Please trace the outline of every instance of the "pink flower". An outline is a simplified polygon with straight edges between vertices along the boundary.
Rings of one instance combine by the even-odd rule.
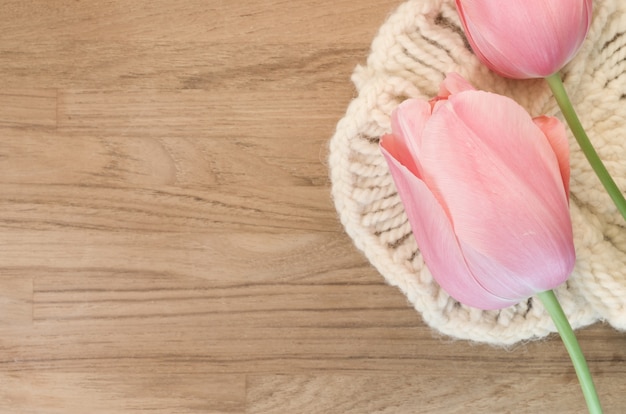
[[[535,294],[558,286],[568,278],[573,268],[575,257],[568,199],[569,165],[569,148],[564,127],[556,118],[548,117],[531,118],[523,108],[507,97],[475,90],[460,75],[450,74],[444,82],[438,97],[430,101],[411,99],[402,103],[392,114],[392,134],[382,136],[381,147],[425,262],[439,285],[458,301],[477,308],[494,309],[510,306]]]
[[[479,59],[495,72],[503,76],[516,79],[542,78],[556,73],[574,57],[584,40],[590,26],[592,14],[592,0],[587,0],[456,0],[456,5],[468,40]]]

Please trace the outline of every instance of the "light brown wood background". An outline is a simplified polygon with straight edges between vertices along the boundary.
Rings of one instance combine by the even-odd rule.
[[[575,374],[558,336],[506,350],[454,341],[434,335],[397,290],[387,286],[345,235],[330,201],[326,145],[355,90],[348,79],[355,65],[364,62],[372,37],[399,0],[179,0],[0,0],[0,413],[540,413],[576,413],[585,411]],[[626,413],[626,336],[600,324],[578,332],[607,413]]]

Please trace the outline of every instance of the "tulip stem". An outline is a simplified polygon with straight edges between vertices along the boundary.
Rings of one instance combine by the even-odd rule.
[[[555,98],[572,132],[585,156],[619,211],[626,220],[626,200],[614,181],[594,148],[583,127],[576,113],[564,87],[559,73],[558,72],[545,78],[552,91]]]
[[[586,361],[573,330],[556,296],[552,290],[538,293],[538,297],[541,301],[553,320],[572,361],[574,367],[590,414],[602,414],[602,410],[596,390]]]

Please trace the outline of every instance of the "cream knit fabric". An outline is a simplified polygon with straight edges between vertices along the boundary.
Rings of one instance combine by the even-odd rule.
[[[544,80],[517,81],[504,79],[492,73],[477,60],[465,40],[453,2],[449,0],[412,0],[401,5],[387,20],[374,40],[366,65],[357,67],[352,78],[359,96],[351,102],[330,143],[329,161],[334,201],[344,227],[355,243],[390,284],[399,288],[431,327],[453,337],[502,345],[543,337],[556,329],[538,300],[532,298],[515,306],[498,311],[482,311],[461,305],[440,289],[425,266],[384,160],[378,147],[379,136],[390,131],[390,113],[400,102],[409,97],[430,98],[436,95],[440,83],[448,72],[459,72],[477,88],[509,96],[526,108],[533,116],[544,114],[561,116]],[[571,136],[571,209],[577,254],[577,265],[570,281],[555,290],[570,321],[575,328],[603,320],[620,329],[626,329],[626,226]],[[626,189],[626,3],[620,0],[599,0],[594,2],[594,19],[588,36],[578,55],[563,71],[565,85],[594,145],[620,188]]]

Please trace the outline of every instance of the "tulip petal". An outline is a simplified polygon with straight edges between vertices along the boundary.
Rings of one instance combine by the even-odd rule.
[[[566,194],[569,194],[570,168],[569,161],[569,144],[565,127],[561,121],[554,117],[544,116],[533,118],[533,122],[538,126],[546,137],[554,152],[557,158]]]
[[[425,261],[434,278],[445,291],[457,300],[465,304],[482,309],[498,309],[513,305],[519,301],[499,297],[486,290],[474,277],[468,268],[453,230],[449,219],[445,211],[423,181],[417,177],[397,159],[382,144],[381,149],[387,162],[403,204],[414,234]]]
[[[427,121],[431,114],[430,106],[426,101],[415,99],[408,99],[399,105],[392,114],[391,118],[392,128],[394,135],[387,135],[381,138],[381,144],[390,153],[411,171],[415,176],[421,176],[421,168],[418,160],[421,152],[421,134]]]
[[[553,288],[567,279],[573,267],[574,257],[571,226],[567,200],[557,159],[549,143],[524,109],[508,98],[479,91],[469,91],[451,97],[433,115],[424,131],[423,154],[421,161],[424,171],[424,180],[451,218],[452,225],[470,270],[485,289],[500,297],[519,300],[535,292]]]
[[[475,88],[466,80],[456,72],[448,73],[446,77],[440,86],[439,91],[437,98],[446,98],[454,94],[469,90],[475,90]]]

